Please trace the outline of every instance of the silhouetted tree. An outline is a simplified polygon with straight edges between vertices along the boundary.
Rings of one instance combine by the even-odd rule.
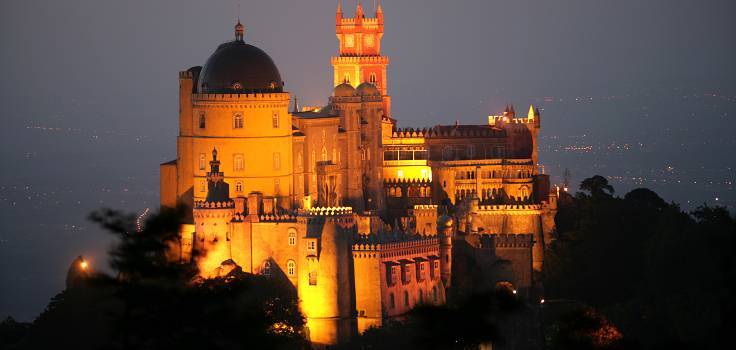
[[[596,175],[592,177],[583,180],[580,186],[581,190],[590,192],[590,194],[594,196],[601,195],[612,195],[614,192],[614,188],[609,184],[607,179],[599,175]]]

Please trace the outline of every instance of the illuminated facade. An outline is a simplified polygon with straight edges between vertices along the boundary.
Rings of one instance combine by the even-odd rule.
[[[172,250],[172,259],[187,263],[197,250],[196,262],[203,278],[227,274],[233,267],[283,280],[293,287],[307,321],[308,338],[316,345],[336,344],[391,317],[399,316],[420,303],[444,303],[447,297],[469,293],[482,286],[509,285],[532,297],[537,292],[535,273],[542,269],[543,249],[555,224],[556,196],[549,190],[548,177],[537,171],[537,138],[540,127],[540,113],[531,106],[528,115],[518,119],[512,106],[482,125],[440,125],[427,129],[400,129],[390,113],[391,102],[387,89],[388,57],[380,55],[384,13],[379,5],[373,18],[366,17],[360,4],[353,18],[345,18],[339,6],[335,18],[340,55],[332,58],[334,88],[326,106],[299,109],[284,88],[278,69],[266,52],[244,42],[245,28],[239,22],[235,28],[235,40],[219,46],[203,67],[194,67],[180,73],[180,110],[176,160],[161,165],[161,206],[185,205],[191,209],[190,223],[181,228],[181,244]]]

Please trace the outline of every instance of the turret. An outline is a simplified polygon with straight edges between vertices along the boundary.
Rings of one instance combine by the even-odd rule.
[[[452,243],[454,228],[454,222],[451,216],[444,215],[438,218],[437,224],[438,236],[440,248],[440,276],[446,288],[450,287],[451,280],[452,254]]]
[[[379,24],[383,24],[384,18],[382,7],[380,1],[377,6],[376,15]]]
[[[337,8],[336,13],[336,25],[338,25],[339,26],[343,17],[342,7],[341,4],[341,0],[338,0]]]

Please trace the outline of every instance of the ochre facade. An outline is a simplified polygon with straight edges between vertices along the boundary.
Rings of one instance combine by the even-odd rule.
[[[265,52],[244,42],[245,28],[239,22],[235,28],[235,40],[221,45],[202,67],[194,67],[179,73],[180,109],[176,159],[161,165],[161,207],[190,207],[189,224],[182,225],[180,245],[172,248],[172,260],[196,263],[203,278],[225,275],[238,265],[244,271],[286,281],[291,285],[307,320],[307,336],[316,346],[337,344],[392,317],[399,317],[418,304],[436,304],[486,288],[508,286],[525,295],[538,298],[538,273],[543,267],[544,246],[550,242],[556,208],[556,194],[550,191],[548,177],[538,171],[537,139],[540,128],[540,113],[531,106],[527,115],[518,118],[512,105],[482,125],[439,125],[426,129],[399,128],[390,111],[387,77],[388,57],[382,55],[380,47],[384,26],[383,12],[379,4],[374,17],[367,17],[359,4],[353,18],[344,17],[339,6],[336,15],[336,33],[339,43],[339,55],[332,58],[334,89],[325,106],[300,109],[286,90],[277,67]]]

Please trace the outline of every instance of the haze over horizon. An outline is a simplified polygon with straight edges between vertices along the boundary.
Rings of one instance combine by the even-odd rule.
[[[736,200],[732,182],[736,179],[736,122],[736,47],[734,43],[736,3],[728,0],[516,1],[389,1],[383,1],[386,29],[381,50],[391,58],[388,81],[394,116],[402,127],[427,127],[441,123],[480,124],[511,102],[524,115],[531,102],[542,110],[541,161],[556,184],[568,167],[576,182],[595,174],[607,175],[620,196],[635,187],[651,187],[665,199],[691,209],[702,203],[726,205],[733,213]],[[104,206],[137,212],[158,207],[158,164],[175,158],[178,98],[177,72],[203,63],[219,44],[232,39],[237,13],[235,0],[192,1],[7,0],[1,6],[0,36],[4,48],[0,56],[4,72],[0,94],[5,124],[1,131],[0,212],[0,319],[8,315],[30,321],[62,287],[67,268],[77,254],[89,256],[100,269],[111,239],[86,221],[86,213]],[[338,52],[333,23],[336,0],[275,1],[242,2],[240,16],[246,28],[245,40],[263,49],[275,60],[288,90],[305,105],[326,104],[333,78],[330,57]],[[352,15],[356,1],[342,1],[346,15]],[[362,2],[370,15],[370,1]]]

